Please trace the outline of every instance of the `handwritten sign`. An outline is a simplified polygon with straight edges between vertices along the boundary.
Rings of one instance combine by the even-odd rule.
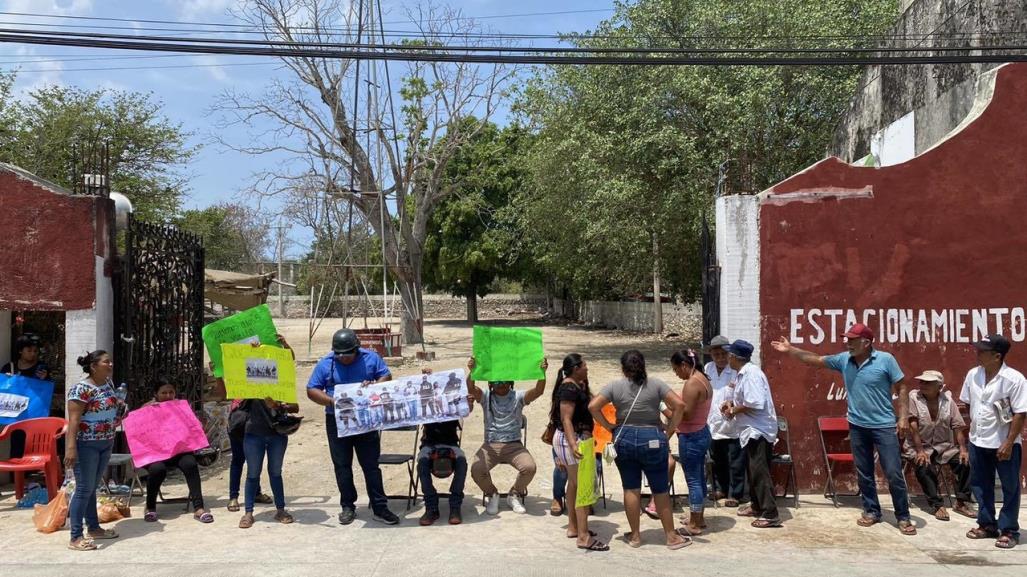
[[[5,425],[29,419],[49,416],[54,386],[52,382],[21,376],[0,375],[0,425]]]
[[[209,324],[202,328],[202,337],[214,367],[214,375],[219,378],[224,376],[221,345],[227,343],[251,343],[256,342],[269,345],[277,345],[277,332],[267,305],[263,304]]]
[[[228,398],[239,399],[263,399],[269,397],[282,402],[297,403],[295,365],[291,351],[277,347],[263,345],[257,348],[247,344],[223,344],[221,348],[224,365],[224,379]]]
[[[488,381],[533,381],[546,378],[540,365],[544,356],[543,349],[542,334],[539,329],[474,326],[473,333],[473,352],[476,362],[472,375],[475,380]]]
[[[166,460],[183,453],[192,452],[210,446],[199,421],[186,400],[174,400],[143,407],[129,413],[123,421],[123,427],[135,467],[143,467],[152,463]]]

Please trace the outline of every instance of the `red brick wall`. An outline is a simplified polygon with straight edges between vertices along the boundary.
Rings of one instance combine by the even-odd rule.
[[[1009,364],[1027,372],[1027,345],[1022,311],[1027,305],[1027,221],[1027,63],[1001,68],[991,104],[978,119],[941,145],[904,164],[878,169],[851,166],[830,158],[774,187],[760,208],[762,363],[770,380],[778,408],[791,421],[793,453],[798,461],[799,486],[820,491],[826,478],[815,417],[845,415],[846,403],[838,393],[843,381],[837,373],[809,369],[772,351],[770,341],[782,335],[821,355],[844,351],[842,340],[836,336],[850,320],[845,313],[835,316],[835,329],[825,311],[853,309],[859,322],[868,308],[867,322],[878,334],[879,348],[894,353],[908,380],[928,368],[942,371],[954,396],[958,396],[966,371],[976,363],[971,344],[981,330],[994,331],[1002,308],[1001,331],[1015,341]],[[811,309],[822,311],[812,318],[824,332],[823,342],[813,343],[820,335],[810,322]],[[919,316],[925,310],[926,328]]]
[[[0,228],[4,233],[5,242],[0,254],[0,269],[4,278],[0,285],[0,309],[27,310],[76,310],[93,308],[95,301],[95,258],[99,237],[95,219],[105,201],[94,197],[74,196],[58,194],[12,172],[0,168]]]

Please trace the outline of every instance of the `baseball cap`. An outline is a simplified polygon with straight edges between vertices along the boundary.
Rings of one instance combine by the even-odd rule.
[[[875,335],[871,329],[862,323],[856,323],[845,332],[843,336],[849,338],[863,338],[871,340],[871,341],[875,339]]]
[[[1008,353],[1011,347],[1009,340],[1005,337],[999,334],[992,334],[973,344],[977,349],[983,351],[993,351],[1004,355]]]
[[[704,351],[708,352],[714,349],[719,348],[723,348],[729,345],[730,341],[725,337],[721,335],[717,335],[711,339],[710,343],[704,348]]]
[[[933,370],[927,370],[922,373],[915,378],[919,381],[944,383],[944,378],[943,374],[939,371]]]
[[[754,346],[745,340],[738,339],[723,348],[728,352],[728,353],[737,357],[745,359],[750,359],[754,350]]]

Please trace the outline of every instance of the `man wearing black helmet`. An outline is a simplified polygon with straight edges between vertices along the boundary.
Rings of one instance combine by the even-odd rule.
[[[307,385],[307,395],[310,400],[326,407],[326,432],[337,483],[340,493],[341,511],[338,518],[340,523],[346,525],[352,523],[356,517],[355,505],[357,494],[353,479],[352,463],[354,451],[364,475],[374,519],[389,525],[399,524],[399,518],[388,509],[381,472],[378,462],[381,451],[379,431],[339,438],[334,412],[334,387],[338,385],[360,382],[366,384],[391,380],[392,376],[381,357],[373,351],[362,348],[355,333],[349,329],[340,329],[333,335],[332,352],[320,359],[313,371]]]

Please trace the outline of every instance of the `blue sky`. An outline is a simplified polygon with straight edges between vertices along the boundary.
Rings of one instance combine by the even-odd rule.
[[[229,88],[255,95],[261,93],[275,75],[288,73],[277,71],[276,60],[250,57],[193,55],[166,55],[93,49],[0,44],[0,61],[5,69],[21,68],[16,88],[21,93],[43,85],[56,84],[150,92],[163,103],[165,114],[193,135],[193,144],[204,144],[188,171],[191,189],[185,207],[203,207],[221,201],[250,201],[241,193],[251,181],[251,175],[267,165],[270,159],[230,151],[210,142],[213,118],[209,111],[219,93]],[[0,24],[6,28],[16,28],[23,24],[57,24],[94,27],[115,26],[127,29],[96,29],[116,34],[131,34],[140,27],[176,28],[172,25],[30,17],[11,13],[222,23],[236,22],[228,12],[239,0],[0,0]],[[462,10],[467,17],[487,17],[481,22],[501,33],[548,34],[589,30],[612,13],[612,0],[520,0],[516,2],[493,0],[437,0]],[[417,3],[383,0],[384,20],[402,29],[403,6]],[[301,230],[292,230],[289,254],[303,254],[308,234]],[[247,133],[240,129],[221,135],[235,142],[246,142]],[[495,17],[517,14],[553,13],[562,11],[580,11],[572,14],[552,14],[517,17]],[[82,28],[38,26],[50,30],[86,30]],[[493,119],[501,124],[507,119],[504,110]],[[177,34],[173,32],[138,31],[142,34]],[[199,28],[183,24],[182,28]],[[551,45],[553,41],[536,41]]]

